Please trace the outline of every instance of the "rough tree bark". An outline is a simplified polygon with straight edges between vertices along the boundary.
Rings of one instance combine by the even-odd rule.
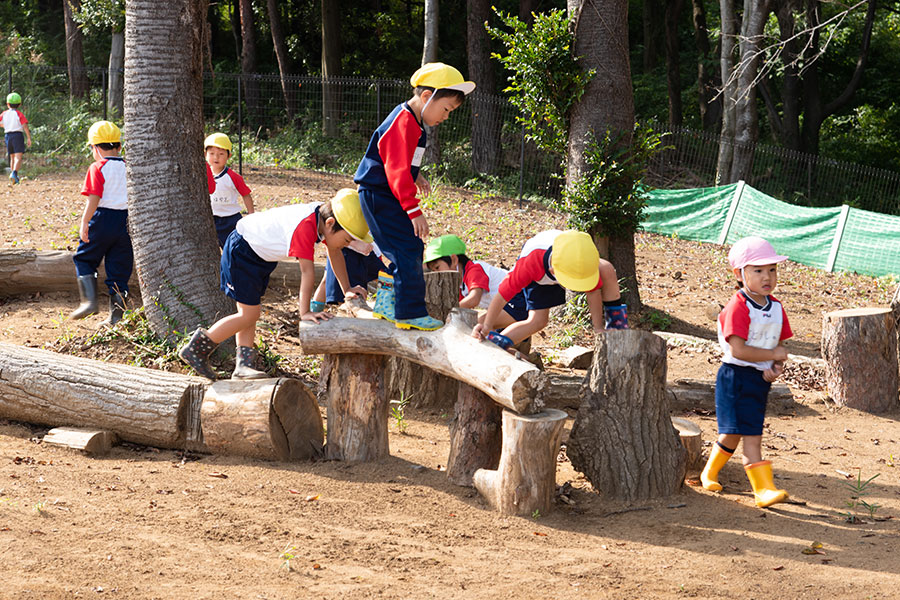
[[[109,118],[114,119],[120,117],[124,114],[124,66],[125,44],[125,31],[113,30],[111,40],[111,47],[108,64],[109,84],[109,89],[107,102],[108,108]]]
[[[327,459],[359,462],[379,460],[389,455],[388,427],[389,403],[384,384],[385,357],[368,354],[336,354],[327,356],[322,368],[319,391],[327,403],[327,438],[325,453]]]
[[[263,116],[260,109],[260,94],[259,83],[255,76],[258,71],[252,0],[239,0],[239,7],[241,34],[241,67],[244,96],[246,102],[249,121],[255,128],[263,124]]]
[[[331,0],[322,0],[321,5],[322,17],[322,59],[321,63],[323,82],[323,133],[331,138],[337,135],[341,111],[341,89],[339,83],[328,80],[342,76],[342,69],[341,65],[342,55],[340,4]]]
[[[717,70],[712,68],[708,64],[711,58],[711,49],[709,39],[709,31],[707,26],[705,6],[703,0],[692,0],[692,13],[694,29],[695,43],[698,54],[698,61],[697,73],[699,112],[704,130],[717,131],[722,117],[722,100],[718,93],[720,79],[716,76]]]
[[[90,91],[90,85],[86,71],[83,50],[83,35],[80,28],[73,18],[73,9],[77,11],[80,6],[80,0],[62,0],[64,9],[67,66],[69,82],[69,92],[71,98],[83,98]]]
[[[683,483],[685,471],[685,451],[678,438],[670,417],[666,393],[666,343],[662,338],[640,330],[614,330],[595,336],[595,354],[584,399],[576,417],[567,445],[567,452],[574,468],[584,474],[596,490],[607,497],[627,501],[664,497],[676,493]]]
[[[734,146],[737,94],[737,81],[732,75],[734,68],[734,55],[737,44],[737,35],[738,27],[734,0],[720,0],[721,37],[720,48],[720,64],[722,88],[722,123],[717,161],[716,185],[725,185],[734,181],[732,177],[732,165],[734,153]]]
[[[667,88],[669,104],[669,125],[675,127],[681,126],[683,119],[681,96],[679,42],[678,38],[679,32],[679,22],[684,0],[667,0],[665,8],[665,38],[666,58]]]
[[[279,70],[281,86],[285,109],[289,119],[293,120],[294,112],[294,86],[285,78],[291,74],[291,61],[285,40],[279,10],[279,3],[275,0],[267,0],[267,4],[269,19],[269,24]]]

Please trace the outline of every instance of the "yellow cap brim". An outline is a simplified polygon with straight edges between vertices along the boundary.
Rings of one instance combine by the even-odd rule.
[[[350,236],[356,240],[361,241],[365,243],[373,243],[374,239],[371,234],[371,232],[367,232],[367,234],[363,237],[359,237],[350,231],[345,229]]]
[[[600,278],[599,271],[586,278],[582,278],[570,277],[554,268],[554,276],[561,285],[567,289],[577,292],[584,292],[592,290],[596,287]]]

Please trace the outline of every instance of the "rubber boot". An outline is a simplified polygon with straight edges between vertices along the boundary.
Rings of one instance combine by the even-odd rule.
[[[605,329],[629,329],[628,321],[627,307],[624,303],[616,306],[604,306],[605,318]]]
[[[318,301],[312,300],[310,303],[310,312],[317,313],[324,311],[326,304]]]
[[[763,461],[744,466],[754,494],[757,507],[767,507],[785,501],[788,497],[788,493],[783,490],[777,489],[774,484],[771,463],[770,461]]]
[[[97,279],[96,273],[91,275],[85,275],[77,277],[78,286],[81,299],[81,303],[77,309],[69,316],[73,319],[81,319],[98,312]]]
[[[396,323],[395,312],[395,301],[393,285],[393,277],[384,272],[379,272],[378,277],[378,286],[373,313],[375,317],[387,320]]]
[[[260,379],[269,377],[267,373],[255,369],[254,366],[256,362],[257,352],[255,348],[243,346],[238,346],[236,350],[235,368],[231,377],[232,380]]]
[[[178,353],[179,357],[196,371],[200,375],[214,381],[218,378],[209,363],[209,356],[218,344],[214,343],[208,336],[208,332],[202,328],[198,328],[192,335],[188,343],[179,348]]]
[[[719,472],[726,463],[732,457],[733,453],[726,452],[718,443],[714,443],[707,462],[702,472],[700,477],[703,488],[712,491],[717,492],[722,490],[722,486],[717,480]]]
[[[109,299],[109,310],[110,314],[109,318],[106,322],[106,325],[113,326],[122,319],[126,306],[127,291],[126,293],[111,292]]]

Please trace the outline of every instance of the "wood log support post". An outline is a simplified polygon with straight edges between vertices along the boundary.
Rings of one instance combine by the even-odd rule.
[[[698,480],[705,465],[704,459],[702,455],[702,431],[698,425],[687,419],[679,417],[671,417],[672,423],[678,433],[679,439],[686,452],[686,465],[685,480]]]
[[[890,308],[859,308],[828,312],[823,317],[821,353],[826,363],[826,383],[829,394],[837,405],[874,413],[882,413],[895,409],[898,405],[898,339],[894,314]]]
[[[548,409],[540,413],[529,415],[519,415],[504,409],[502,417],[503,443],[497,470],[478,469],[473,475],[473,485],[491,506],[504,515],[532,516],[536,514],[545,515],[551,510],[556,486],[556,469],[561,435],[567,414],[557,409]]]

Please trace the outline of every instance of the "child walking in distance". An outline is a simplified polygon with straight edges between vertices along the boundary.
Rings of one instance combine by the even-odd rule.
[[[444,121],[475,88],[475,83],[464,80],[458,70],[442,63],[428,63],[415,72],[410,80],[415,92],[412,98],[396,107],[375,131],[354,177],[358,185],[362,208],[374,238],[383,254],[390,262],[387,273],[379,276],[380,285],[374,309],[375,316],[395,323],[397,327],[406,329],[435,330],[442,326],[442,322],[428,315],[425,300],[425,285],[423,271],[423,240],[428,234],[428,223],[419,206],[418,189],[427,194],[431,187],[419,171],[427,142],[424,125],[435,126]]]
[[[98,304],[97,270],[102,260],[105,266],[106,283],[109,293],[110,326],[116,324],[123,316],[129,291],[128,284],[133,268],[133,251],[127,223],[128,212],[127,207],[126,171],[124,160],[119,156],[121,147],[121,131],[113,122],[99,121],[90,126],[88,139],[95,162],[88,169],[81,194],[87,197],[79,228],[80,242],[74,256],[81,304],[70,316],[74,319],[80,319],[97,312]]]
[[[0,124],[5,130],[5,143],[7,150],[11,172],[9,177],[13,184],[18,184],[20,180],[18,172],[26,145],[30,148],[32,144],[32,140],[26,117],[19,109],[22,101],[21,96],[17,93],[13,92],[8,94],[6,100],[8,109],[0,115]]]
[[[227,165],[231,152],[232,144],[228,136],[222,133],[213,133],[206,138],[204,143],[206,160],[208,168],[208,180],[210,180],[210,196],[216,231],[220,248],[224,247],[225,241],[241,217],[241,201],[249,214],[254,213],[254,204],[250,190],[241,175],[230,169]]]
[[[781,342],[793,335],[785,312],[780,302],[771,295],[777,285],[777,264],[788,258],[776,254],[770,243],[759,237],[746,237],[734,244],[729,253],[729,261],[740,287],[718,317],[718,337],[723,356],[716,382],[716,411],[719,436],[701,476],[702,485],[706,490],[719,491],[723,488],[718,481],[719,471],[733,454],[740,440],[743,444],[743,463],[754,493],[757,506],[764,507],[787,500],[788,494],[774,485],[771,462],[762,460],[761,443],[767,398],[772,383],[782,372],[787,353]]]
[[[352,287],[359,286],[365,290],[369,283],[377,278],[380,271],[386,269],[379,250],[376,244],[354,240],[345,248],[341,250],[345,263],[349,282]],[[335,275],[331,262],[327,259],[324,276],[316,290],[311,306],[312,312],[321,312],[327,304],[341,304],[344,300],[344,294]]]
[[[198,328],[187,343],[179,349],[179,356],[199,374],[213,380],[217,377],[209,363],[209,356],[218,344],[235,335],[237,348],[235,366],[231,379],[249,379],[266,378],[267,374],[254,368],[257,353],[254,347],[256,323],[261,313],[261,299],[267,287],[270,275],[279,261],[291,257],[298,258],[301,271],[299,306],[301,320],[315,322],[331,318],[329,314],[310,312],[310,301],[314,287],[314,247],[316,242],[324,242],[337,279],[346,294],[365,293],[360,287],[350,287],[341,249],[355,239],[371,242],[369,231],[361,211],[357,191],[343,188],[328,202],[290,205],[254,213],[240,220],[226,241],[221,258],[221,290],[236,302],[237,313],[221,319],[207,330]]]
[[[578,292],[585,292],[595,333],[607,329],[623,329],[628,327],[626,306],[622,303],[615,268],[608,261],[601,259],[591,237],[586,233],[573,230],[547,230],[526,241],[513,269],[499,286],[497,295],[492,299],[483,322],[475,326],[472,336],[492,341],[504,348],[515,345],[547,326],[551,308],[566,303],[566,289]],[[523,290],[528,315],[525,320],[511,323],[502,314],[504,305]]]
[[[432,239],[425,248],[424,255],[425,266],[430,272],[458,271],[461,275],[459,307],[473,309],[480,308],[487,309],[498,292],[500,284],[508,276],[508,271],[485,262],[469,259],[466,255],[466,244],[457,236],[451,234]],[[497,320],[496,327],[505,327],[515,322],[525,320],[528,315],[524,295],[521,291],[505,304]],[[482,321],[485,315],[479,317]]]

